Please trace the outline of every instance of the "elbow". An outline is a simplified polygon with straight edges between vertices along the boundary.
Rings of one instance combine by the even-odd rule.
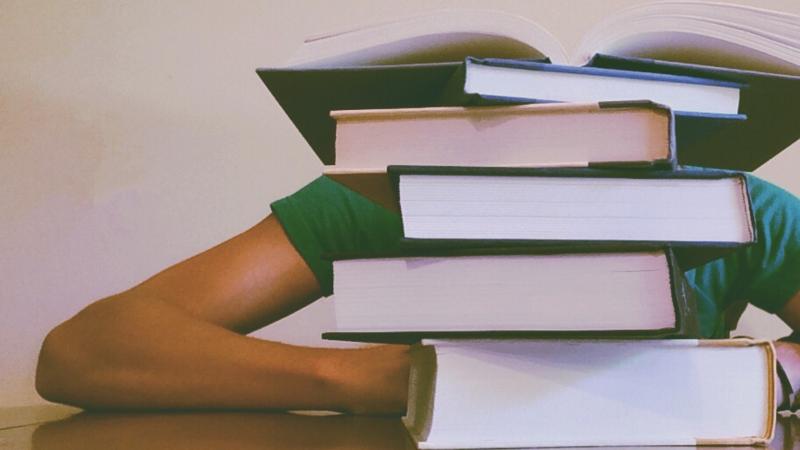
[[[108,361],[103,356],[102,344],[105,340],[103,327],[98,327],[98,310],[107,309],[104,305],[107,301],[100,301],[86,308],[74,317],[59,325],[47,334],[40,349],[35,378],[35,389],[41,397],[49,401],[83,407],[90,407],[92,398],[100,385],[98,376],[105,371]]]
[[[91,352],[86,346],[79,327],[75,326],[73,318],[52,330],[44,339],[39,354],[35,378],[35,388],[38,394],[46,400],[85,408],[91,406],[87,401],[92,396],[87,394],[93,390],[93,369],[98,366],[97,361],[93,361]]]
[[[53,402],[73,404],[70,400],[68,381],[67,377],[72,377],[75,356],[70,349],[68,322],[60,325],[49,333],[45,338],[41,347],[39,354],[35,378],[35,388],[39,395],[46,400]]]

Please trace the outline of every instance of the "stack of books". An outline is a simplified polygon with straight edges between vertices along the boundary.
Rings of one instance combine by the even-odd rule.
[[[363,39],[383,35],[371,27],[309,43],[315,56],[294,67],[258,70],[262,79],[327,166],[325,174],[402,215],[404,249],[396,253],[335,255],[333,265],[336,330],[323,335],[330,339],[413,344],[408,409],[403,421],[419,448],[503,448],[549,446],[756,444],[770,441],[775,423],[775,357],[770,343],[747,339],[699,340],[697,307],[682,272],[757,239],[745,177],[736,172],[682,167],[686,161],[747,170],[765,161],[798,136],[798,127],[774,126],[784,133],[754,155],[732,144],[752,141],[768,121],[787,121],[761,103],[780,96],[800,96],[798,78],[757,72],[629,58],[595,56],[588,67],[557,65],[517,53],[525,42],[508,43],[515,33],[482,43],[464,37],[464,30],[448,30],[459,42],[437,50],[444,61],[458,53],[457,62],[429,62],[436,49],[419,45],[438,22],[427,17],[381,26],[395,40],[364,47]],[[485,13],[491,24],[510,23],[510,17]]]

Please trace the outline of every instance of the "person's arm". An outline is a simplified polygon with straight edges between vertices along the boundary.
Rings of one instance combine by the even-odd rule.
[[[320,409],[367,413],[401,413],[405,410],[408,368],[407,348],[400,346],[383,346],[354,349],[315,349],[265,341],[243,335],[289,314],[320,297],[320,287],[311,270],[291,244],[277,219],[272,215],[248,231],[160,273],[136,287],[92,304],[50,332],[42,345],[36,377],[36,389],[46,399],[87,408],[221,408]]]
[[[795,398],[800,386],[800,343],[796,343],[784,341],[775,341],[775,346],[777,359],[783,368],[791,385],[795,392]],[[796,332],[800,332],[800,291],[793,296],[779,312],[779,317]],[[777,404],[779,405],[784,402],[784,391],[780,388],[776,390],[778,395]],[[790,402],[795,400],[793,397]]]

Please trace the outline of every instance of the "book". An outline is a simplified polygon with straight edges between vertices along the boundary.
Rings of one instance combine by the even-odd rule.
[[[414,343],[423,338],[512,336],[521,337],[560,337],[569,336],[619,338],[698,337],[696,305],[670,250],[661,248],[599,252],[595,250],[566,252],[562,249],[513,249],[493,248],[482,251],[463,249],[456,251],[362,256],[358,255],[341,256],[333,262],[335,331],[322,335],[328,339],[377,342]]]
[[[639,166],[673,168],[677,163],[673,131],[674,118],[669,108],[650,102],[621,102],[559,103],[488,107],[449,107],[335,111],[331,113],[336,121],[336,164],[325,167],[324,174],[388,208],[397,207],[393,192],[385,167],[392,165],[495,166]]]
[[[746,85],[738,83],[705,78],[595,67],[558,65],[547,62],[513,59],[467,57],[448,82],[443,94],[443,103],[460,105],[511,102],[515,103],[536,102],[555,102],[622,101],[633,99],[646,99],[666,105],[678,113],[738,116],[740,92]]]
[[[583,65],[597,53],[639,57],[649,56],[665,60],[692,62],[770,72],[800,74],[800,49],[792,43],[798,36],[796,15],[760,8],[706,1],[665,1],[656,3],[638,5],[613,12],[586,32],[573,54],[569,54],[553,34],[534,21],[520,16],[495,10],[465,9],[438,10],[390,21],[319,34],[306,39],[286,65],[298,67],[332,67],[461,61],[465,56],[534,59],[548,58],[557,64]]]
[[[717,340],[426,340],[412,349],[408,407],[403,421],[419,449],[470,448],[502,448],[562,446],[743,445],[764,445],[772,439],[776,420],[774,385],[775,357],[771,343],[746,339]]]
[[[800,47],[796,43],[795,16],[760,9],[713,3],[666,2],[639,6],[613,15],[609,22],[588,33],[578,53],[572,59],[549,33],[530,20],[496,11],[440,11],[416,17],[310,38],[286,66],[257,69],[258,75],[324,164],[335,164],[335,124],[329,113],[336,110],[408,108],[447,106],[441,93],[467,57],[533,59],[549,58],[554,63],[616,69],[745,84],[739,103],[739,114],[748,120],[721,119],[718,115],[683,114],[676,118],[677,146],[683,164],[753,171],[800,137],[800,131],[791,119],[800,113],[800,75]],[[675,14],[676,8],[693,14]]]
[[[745,176],[735,172],[697,169],[672,171],[550,168],[509,168],[390,166],[388,170],[397,191],[404,238],[428,245],[465,245],[511,243],[546,244],[564,243],[645,244],[673,245],[679,247],[736,247],[755,242],[756,233]]]

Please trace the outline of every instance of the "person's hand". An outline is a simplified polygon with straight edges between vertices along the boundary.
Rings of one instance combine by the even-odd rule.
[[[775,346],[777,359],[783,368],[792,387],[792,391],[796,394],[800,387],[800,344],[796,344],[788,341],[775,341]],[[800,330],[800,291],[797,291],[778,313],[779,317],[794,330]],[[776,389],[777,391],[777,404],[780,405],[784,403],[784,391],[780,387]],[[792,396],[794,397],[788,400],[794,410],[798,405],[797,395]],[[776,374],[777,386],[781,386]]]
[[[787,401],[793,410],[797,407],[798,399],[797,392],[800,387],[800,344],[782,341],[777,341],[774,343],[776,351],[776,356],[787,376],[789,382],[795,395]],[[781,383],[776,374],[776,382],[777,404],[780,405],[784,403],[785,399]]]
[[[402,345],[378,345],[351,350],[344,353],[331,353],[324,363],[327,376],[322,378],[331,380],[341,403],[341,410],[356,414],[385,415],[399,415],[405,413],[408,392],[409,376],[409,347]]]

